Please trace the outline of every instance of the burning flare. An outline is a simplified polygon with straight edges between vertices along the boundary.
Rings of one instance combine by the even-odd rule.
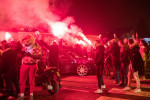
[[[10,40],[12,36],[11,37],[10,33],[6,32],[5,35],[5,40],[8,41]]]

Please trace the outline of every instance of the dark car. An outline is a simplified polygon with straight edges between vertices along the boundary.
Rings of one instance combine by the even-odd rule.
[[[86,75],[95,73],[95,68],[96,68],[94,64],[93,60],[89,60],[86,58],[78,56],[76,53],[69,51],[60,51],[59,54],[60,52],[59,57],[59,66],[60,72],[61,74],[68,73],[75,73],[79,75],[80,76],[84,76]]]

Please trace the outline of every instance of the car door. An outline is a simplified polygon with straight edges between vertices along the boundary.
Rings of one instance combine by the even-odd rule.
[[[74,62],[73,64],[74,60],[69,54],[65,53],[60,53],[59,56],[59,65],[60,73],[73,73],[74,69]]]

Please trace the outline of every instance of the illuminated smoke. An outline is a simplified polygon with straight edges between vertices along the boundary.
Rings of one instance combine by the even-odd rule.
[[[44,19],[49,18],[51,20],[57,20],[60,18],[52,13],[51,12],[49,8],[49,0],[0,0],[0,25],[2,25],[2,26],[6,24],[5,28],[6,27],[8,26],[11,27],[16,27],[20,26],[27,27],[35,27],[42,23],[46,23],[44,21]]]
[[[78,26],[73,23],[75,22],[73,18],[74,17],[67,17],[67,18],[61,21],[54,22],[50,21],[47,19],[47,22],[48,24],[51,28],[52,34],[57,37],[60,38],[64,39],[68,43],[72,45],[73,44],[80,44],[85,45],[90,44],[90,45],[92,44],[91,41],[86,38],[82,31]]]
[[[5,34],[5,40],[8,41],[11,39],[11,35],[7,32]]]
[[[55,36],[61,38],[65,37],[64,36],[68,31],[67,25],[65,23],[61,22],[50,22],[49,25],[51,26],[51,30],[54,35]]]
[[[86,45],[86,43],[84,41],[80,40],[79,39],[78,44]]]
[[[75,22],[74,18],[72,17],[67,17],[63,19],[62,18],[64,17],[68,10],[71,4],[72,0],[0,0],[0,28],[14,28],[29,27],[33,28],[38,26],[42,24],[46,24],[50,27],[48,27],[49,33],[50,33],[59,38],[61,38],[65,40],[69,44],[77,44],[75,43],[82,44],[91,44],[91,42],[84,36],[83,32],[78,26],[74,24]]]
[[[89,44],[92,44],[90,40],[87,39],[83,33],[79,32],[78,35],[82,37],[84,41],[85,41]]]

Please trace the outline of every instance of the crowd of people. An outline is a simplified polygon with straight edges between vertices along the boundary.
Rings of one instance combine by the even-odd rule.
[[[48,45],[48,44],[32,35],[26,35],[20,40],[22,41],[8,41],[4,40],[1,42],[0,51],[0,97],[7,94],[8,95],[8,99],[13,99],[18,98],[18,100],[23,99],[24,99],[25,91],[25,89],[29,86],[30,97],[32,100],[35,87],[35,76],[38,69],[40,69],[39,66],[43,66],[41,65],[47,63],[44,67],[48,66],[46,65],[53,67],[57,67],[58,59],[58,55],[59,49],[57,44],[53,41],[51,45]],[[42,58],[44,51],[45,47],[47,49],[50,56],[48,57],[49,61],[43,61]]]
[[[111,40],[106,42],[102,41],[104,40],[100,34],[100,40],[96,40],[95,44],[96,48],[95,53],[95,61],[97,68],[97,72],[98,86],[99,88],[94,92],[96,93],[100,93],[104,92],[101,90],[104,88],[106,88],[104,84],[103,75],[104,73],[106,76],[110,76],[110,73],[112,70],[113,74],[112,76],[111,74],[111,78],[115,78],[117,86],[123,86],[125,91],[131,90],[131,85],[132,77],[134,77],[136,81],[136,88],[134,91],[135,93],[140,92],[141,92],[140,83],[140,77],[143,77],[143,80],[145,77],[146,67],[150,67],[149,65],[150,61],[150,51],[149,46],[144,39],[140,39],[138,38],[138,34],[136,34],[136,38],[133,34],[132,37],[132,39],[128,39],[126,38],[123,40],[119,40],[115,34],[114,33],[114,38]],[[102,49],[105,48],[104,50]]]
[[[34,90],[35,86],[35,76],[37,68],[37,63],[38,59],[40,59],[42,53],[41,48],[35,41],[34,37],[31,35],[27,35],[22,39],[21,43],[20,41],[14,41],[8,42],[5,40],[0,43],[2,43],[0,57],[1,57],[0,68],[0,95],[4,95],[3,94],[4,91],[8,93],[8,99],[10,99],[17,98],[18,96],[23,98],[26,86],[26,82],[29,75],[30,93],[31,98],[33,95]],[[14,87],[15,85],[15,89]],[[18,95],[19,94],[21,95]]]
[[[140,83],[140,76],[144,76],[145,72],[145,68],[147,67],[150,62],[150,50],[148,45],[143,39],[139,39],[137,34],[136,33],[136,38],[133,34],[132,39],[129,39],[119,40],[115,34],[113,39],[108,41],[108,39],[107,38],[103,38],[102,35],[99,36],[99,40],[96,40],[94,45],[95,49],[93,50],[91,45],[88,45],[85,50],[85,47],[84,49],[78,44],[73,48],[72,48],[75,52],[81,56],[82,56],[86,55],[89,60],[94,59],[95,65],[97,66],[97,70],[98,88],[95,92],[96,93],[103,93],[102,89],[106,88],[103,78],[104,74],[109,77],[117,79],[115,83],[119,86],[125,86],[124,90],[131,90],[131,86],[132,76],[135,78],[137,87],[134,91],[135,92],[141,92]],[[31,35],[27,35],[20,41],[13,41],[9,42],[9,43],[5,40],[1,42],[0,53],[0,96],[1,96],[6,92],[9,94],[8,99],[17,98],[19,93],[19,98],[24,98],[24,94],[26,86],[26,82],[29,75],[30,92],[30,96],[33,97],[34,90],[35,86],[35,75],[38,68],[37,67],[38,62],[41,58],[43,53],[42,49],[45,48],[49,49],[49,66],[58,66],[58,59],[59,49],[62,44],[59,44],[59,48],[57,43],[55,42],[54,41],[52,46],[50,46],[41,40],[35,39],[35,37]],[[109,74],[112,70],[113,74]],[[83,49],[82,51],[81,53],[81,49]]]

